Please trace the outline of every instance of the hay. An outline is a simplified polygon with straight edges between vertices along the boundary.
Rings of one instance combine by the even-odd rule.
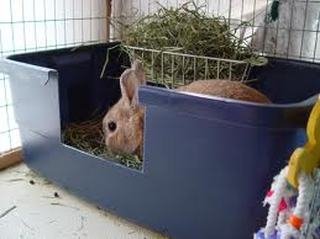
[[[222,17],[207,16],[205,10],[205,6],[198,6],[193,2],[188,2],[177,8],[167,8],[161,5],[158,11],[153,14],[138,18],[135,22],[128,24],[120,23],[122,35],[122,45],[120,46],[123,51],[133,58],[140,58],[145,65],[149,78],[157,83],[164,83],[172,88],[200,79],[222,79],[243,80],[247,73],[249,66],[256,65],[263,65],[267,63],[266,59],[257,55],[247,43],[251,36],[245,38],[238,32],[249,25],[246,21],[235,27],[231,28],[228,20]],[[244,61],[250,65],[237,63],[231,65],[230,62],[201,59],[189,57],[184,57],[176,55],[163,55],[163,52],[170,52],[235,60],[240,61]],[[145,51],[134,50],[129,46],[160,50],[156,53],[149,53]]]
[[[84,122],[78,123],[72,123],[68,125],[63,131],[63,142],[68,145],[72,146],[78,149],[94,155],[99,157],[103,159],[114,160],[119,163],[127,167],[139,170],[143,169],[142,168],[142,161],[135,155],[120,154],[116,154],[107,149],[106,145],[104,143],[104,135],[102,129],[102,117],[95,117],[92,119]]]
[[[124,37],[123,41],[126,45],[165,50],[204,56],[210,56],[227,59],[242,60],[249,58],[252,54],[251,48],[247,46],[245,41],[236,35],[237,31],[248,23],[242,23],[233,30],[230,28],[228,20],[222,17],[206,16],[204,6],[198,7],[194,2],[184,4],[179,8],[166,8],[163,6],[155,13],[139,19],[131,25],[124,26]]]

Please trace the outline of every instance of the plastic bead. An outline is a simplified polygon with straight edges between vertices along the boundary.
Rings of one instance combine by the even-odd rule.
[[[288,206],[285,200],[284,201],[283,197],[279,205],[278,212],[280,212],[288,208]]]
[[[273,195],[274,191],[272,190],[271,190],[267,192],[266,197],[271,197]]]
[[[298,230],[300,229],[303,223],[303,219],[300,218],[294,215],[291,215],[289,219],[289,222],[292,226]]]

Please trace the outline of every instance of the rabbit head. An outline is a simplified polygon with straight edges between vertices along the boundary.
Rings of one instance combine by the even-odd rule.
[[[108,148],[114,152],[133,153],[140,155],[142,147],[143,139],[144,115],[144,107],[139,105],[138,100],[138,87],[146,83],[144,70],[141,61],[135,60],[130,68],[125,70],[120,77],[121,99],[108,111],[103,120],[103,128],[105,139],[105,143]]]

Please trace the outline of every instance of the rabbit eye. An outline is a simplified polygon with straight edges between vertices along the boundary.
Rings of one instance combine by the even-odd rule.
[[[116,130],[117,126],[115,122],[114,121],[110,121],[108,124],[108,129],[112,132]]]

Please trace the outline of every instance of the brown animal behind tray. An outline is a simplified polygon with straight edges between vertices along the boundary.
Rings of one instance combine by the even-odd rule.
[[[103,120],[103,128],[105,136],[105,143],[108,148],[116,152],[123,152],[129,154],[135,153],[141,156],[143,143],[144,119],[144,108],[138,102],[138,90],[139,86],[146,84],[145,73],[142,65],[139,61],[135,61],[130,69],[125,70],[120,77],[121,97],[117,103],[108,111]],[[195,93],[199,93],[222,97],[267,104],[271,102],[267,97],[256,90],[245,85],[239,82],[223,80],[200,80],[177,89],[180,91],[185,91]]]

